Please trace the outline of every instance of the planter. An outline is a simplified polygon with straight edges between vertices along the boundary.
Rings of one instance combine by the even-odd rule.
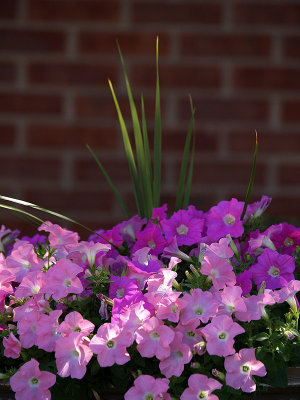
[[[288,383],[288,388],[278,388],[270,387],[266,385],[266,391],[255,394],[247,395],[245,400],[300,400],[300,367],[287,367]],[[123,395],[118,391],[114,389],[106,389],[101,395],[100,400],[123,400]],[[4,383],[0,383],[0,400],[14,400],[14,394],[11,390],[8,382]]]

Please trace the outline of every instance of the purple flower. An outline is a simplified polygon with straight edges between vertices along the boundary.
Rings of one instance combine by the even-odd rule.
[[[266,281],[266,289],[272,289],[281,288],[294,278],[293,272],[295,268],[295,264],[293,259],[291,256],[278,254],[278,252],[270,249],[264,249],[263,253],[257,258],[257,264],[253,265],[251,269],[252,274],[254,283],[259,287],[263,281]]]

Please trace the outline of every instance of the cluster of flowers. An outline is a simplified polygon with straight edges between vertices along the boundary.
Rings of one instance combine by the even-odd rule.
[[[300,243],[300,229],[286,223],[271,226],[264,230],[255,229],[255,223],[272,200],[264,196],[261,201],[248,205],[245,217],[241,220],[244,203],[236,200],[222,201],[205,213],[192,206],[174,213],[167,219],[167,206],[155,209],[149,222],[136,216],[107,231],[98,231],[86,241],[80,241],[78,234],[46,221],[38,230],[48,233],[19,239],[3,227],[0,233],[1,248],[0,259],[0,306],[4,356],[18,361],[18,370],[1,367],[3,373],[11,375],[10,384],[18,400],[50,399],[52,388],[60,378],[84,379],[89,364],[94,357],[101,368],[128,365],[131,380],[124,396],[125,400],[152,400],[178,398],[182,400],[202,399],[217,400],[225,388],[248,393],[256,390],[256,379],[267,374],[264,363],[256,358],[253,334],[246,329],[249,322],[265,321],[262,329],[271,334],[269,306],[285,304],[285,313],[290,311],[289,328],[278,330],[291,342],[298,343],[297,327],[299,315],[296,295],[300,288],[300,281],[295,279],[295,252]],[[137,352],[142,359],[149,358],[155,370],[148,374],[147,369],[140,365],[134,370],[131,362]],[[44,359],[47,352],[54,362],[41,370],[39,360],[30,357],[31,348]],[[176,378],[183,377],[181,393],[175,394]],[[205,360],[220,359],[215,369]]]

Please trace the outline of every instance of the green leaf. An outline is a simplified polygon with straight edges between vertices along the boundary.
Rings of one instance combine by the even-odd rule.
[[[154,167],[153,190],[153,203],[154,207],[158,207],[160,204],[160,195],[161,173],[161,146],[162,148],[161,139],[161,122],[160,99],[159,77],[158,64],[158,38],[157,36],[156,47],[156,89],[155,108],[155,112],[154,135]]]
[[[143,216],[144,214],[143,203],[142,201],[138,178],[137,170],[133,153],[125,122],[122,115],[112,84],[109,79],[109,84],[115,105],[117,112],[121,129],[125,151],[127,158],[129,166],[132,181],[134,190],[135,198],[138,210],[138,215]]]
[[[141,183],[143,198],[144,212],[146,217],[150,218],[152,214],[151,184],[151,181],[148,179],[149,175],[146,171],[147,167],[145,158],[143,141],[142,136],[139,119],[133,97],[124,61],[119,45],[118,44],[118,48],[120,56],[123,72],[125,80],[127,91],[130,106],[132,121],[134,134],[136,149],[136,156],[139,174]]]
[[[195,111],[192,106],[192,103],[191,105],[192,109],[192,113],[191,117],[188,131],[185,143],[184,149],[181,166],[180,173],[178,189],[177,193],[175,209],[178,210],[182,207],[182,203],[184,187],[186,179],[186,173],[189,159],[189,155],[190,143],[194,126],[194,117]],[[190,180],[192,176],[192,170],[188,173],[191,174],[191,175]],[[193,164],[191,164],[192,166],[193,168]]]
[[[258,334],[257,334],[252,337],[252,340],[261,341],[263,341],[269,339],[269,335],[267,333],[263,332],[262,332]]]
[[[130,214],[128,209],[121,195],[116,187],[112,182],[109,176],[98,158],[94,152],[90,147],[88,144],[87,147],[89,151],[95,160],[97,164],[101,170],[105,177],[108,183],[118,199],[121,206],[126,214],[127,218],[130,218]]]
[[[189,204],[190,192],[191,190],[193,173],[194,165],[195,146],[195,140],[193,140],[193,144],[191,157],[187,179],[184,198],[183,204],[183,208],[186,210]]]
[[[90,232],[96,234],[108,243],[112,245],[115,249],[117,247],[113,244],[96,232],[88,227],[80,223],[75,220],[64,215],[45,208],[44,208],[32,203],[17,199],[1,195],[0,196],[0,200],[2,200],[19,204],[23,206],[30,207],[38,210],[52,215],[70,222],[80,226]],[[27,212],[21,209],[15,208],[4,204],[0,204],[0,207],[12,210],[13,211],[21,213],[28,216],[33,219],[37,220],[40,223],[46,223],[41,219],[39,218],[34,215]]]
[[[152,209],[151,212],[153,211],[153,200],[152,179],[152,168],[150,151],[149,144],[147,129],[146,118],[144,105],[143,94],[141,97],[141,103],[142,123],[142,128],[143,136],[144,150],[146,167],[147,181],[148,183],[149,181],[150,190],[149,188],[150,193]]]
[[[242,214],[240,219],[243,220],[249,201],[250,196],[252,189],[255,175],[256,167],[257,152],[258,148],[258,144],[257,135],[258,137],[257,131],[255,131],[256,137],[256,141],[253,159],[252,169],[250,177],[249,183],[245,200],[245,202]]]

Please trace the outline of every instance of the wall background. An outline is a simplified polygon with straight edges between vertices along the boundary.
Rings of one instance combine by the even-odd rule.
[[[119,39],[136,97],[143,91],[150,133],[153,127],[155,62],[155,38],[159,35],[160,70],[162,101],[164,147],[163,200],[173,203],[182,151],[190,117],[188,94],[192,95],[196,109],[197,153],[191,202],[204,211],[222,199],[229,199],[234,196],[244,199],[250,173],[255,139],[254,130],[259,131],[259,150],[258,165],[252,200],[257,200],[264,194],[274,197],[269,211],[274,217],[294,221],[300,213],[300,2],[291,0],[232,1],[198,0],[0,0],[0,193],[30,201],[66,214],[94,228],[110,227],[124,216],[103,177],[85,147],[87,143],[95,150],[123,195],[130,200],[132,191],[115,110],[106,79],[112,80],[124,112],[128,117],[128,108],[120,63],[115,41]],[[1,210],[1,222],[12,228],[21,227],[24,233],[34,230]]]

